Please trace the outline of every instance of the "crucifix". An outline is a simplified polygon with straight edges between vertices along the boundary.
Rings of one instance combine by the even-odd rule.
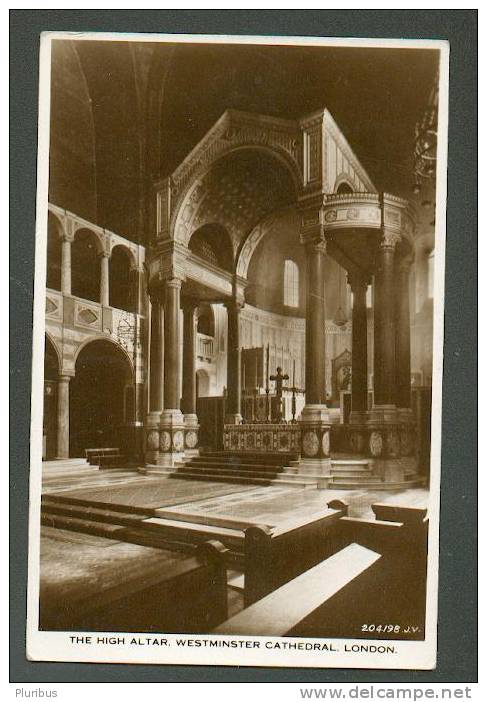
[[[277,407],[276,414],[276,422],[279,423],[282,421],[282,402],[283,380],[289,380],[289,376],[286,374],[282,374],[282,368],[278,365],[276,375],[271,375],[269,380],[275,381],[276,385],[276,403]]]

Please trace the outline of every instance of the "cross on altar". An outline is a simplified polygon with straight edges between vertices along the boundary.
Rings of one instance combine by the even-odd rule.
[[[282,402],[283,380],[289,380],[289,376],[282,373],[282,368],[278,365],[276,375],[271,375],[270,378],[271,381],[275,381],[276,385],[276,397],[277,401],[276,403],[277,407],[276,414],[276,421],[281,423],[283,414],[282,409]]]

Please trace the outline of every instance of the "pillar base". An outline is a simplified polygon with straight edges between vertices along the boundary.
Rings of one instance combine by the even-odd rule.
[[[145,464],[157,464],[159,453],[159,435],[160,413],[159,411],[154,411],[149,413],[146,419],[146,423],[145,436],[146,440],[145,447]]]
[[[185,438],[185,446],[184,450],[186,458],[188,458],[199,455],[199,426],[197,414],[184,414]]]
[[[159,450],[158,465],[165,467],[174,467],[177,463],[181,463],[185,457],[184,449],[185,445],[185,427],[184,416],[179,409],[164,409],[160,415],[159,436]]]
[[[331,471],[330,450],[330,425],[328,409],[325,405],[306,404],[300,416],[301,434],[301,462],[298,473],[320,475],[330,475]]]
[[[241,414],[227,414],[229,415],[225,415],[225,424],[234,425],[242,424],[243,419]]]

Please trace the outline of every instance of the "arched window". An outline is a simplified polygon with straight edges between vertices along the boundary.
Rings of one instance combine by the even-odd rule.
[[[341,183],[340,184],[337,189],[337,194],[342,194],[353,193],[352,187],[345,181]]]
[[[299,270],[297,264],[291,260],[285,260],[284,267],[284,305],[286,306],[295,308],[299,307]]]

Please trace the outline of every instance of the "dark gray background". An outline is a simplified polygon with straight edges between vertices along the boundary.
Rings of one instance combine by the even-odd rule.
[[[10,396],[11,622],[11,682],[260,682],[472,682],[477,680],[477,306],[477,10],[328,10],[165,10],[20,10],[10,11],[10,107],[11,165],[10,234],[10,371],[11,377]],[[450,89],[443,413],[438,668],[430,672],[314,669],[292,669],[32,663],[25,659],[25,632],[28,531],[28,490],[35,215],[39,33],[47,30],[324,36],[447,39],[450,43]]]

